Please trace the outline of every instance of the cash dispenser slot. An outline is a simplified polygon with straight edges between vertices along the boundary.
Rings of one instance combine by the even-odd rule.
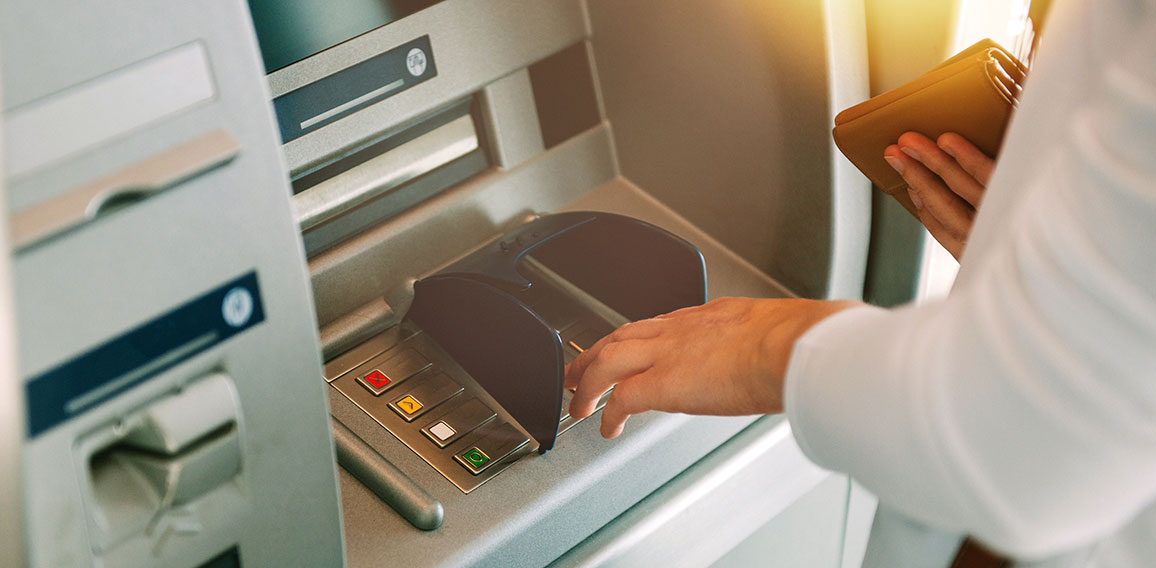
[[[160,528],[158,524],[165,515],[179,517],[178,508],[194,503],[239,475],[242,465],[242,453],[238,430],[240,415],[230,377],[220,374],[213,374],[91,435],[81,442],[79,451],[89,484],[87,491],[89,525],[94,538],[94,551],[107,551],[137,533],[152,534]]]
[[[313,256],[390,218],[484,170],[489,166],[472,99],[464,99],[431,113],[401,127],[390,129],[361,144],[339,150],[313,166],[292,173],[294,217],[302,232],[308,256]]]
[[[368,159],[354,167],[303,190],[294,199],[296,220],[304,231],[349,211],[364,203],[380,196],[407,182],[447,164],[479,148],[478,136],[471,116],[467,114],[410,139],[400,142],[394,147]]]
[[[479,248],[436,273],[415,282],[413,302],[400,325],[385,332],[397,339],[388,349],[331,378],[332,385],[467,494],[533,450],[541,455],[554,447],[557,436],[576,424],[567,411],[570,394],[563,387],[564,365],[619,325],[706,301],[705,265],[701,253],[686,241],[653,225],[625,216],[599,212],[574,212],[542,216]]]

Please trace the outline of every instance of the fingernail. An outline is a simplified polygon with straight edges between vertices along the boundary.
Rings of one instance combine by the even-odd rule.
[[[903,162],[899,159],[891,156],[886,156],[884,157],[887,162],[895,171],[901,175],[904,173],[904,166]]]
[[[922,209],[923,204],[917,192],[909,188],[908,190],[908,194],[912,202],[917,209]]]
[[[954,151],[950,146],[939,143],[938,145],[940,149],[953,158],[956,158]]]
[[[922,161],[919,155],[913,148],[907,147],[901,147],[900,150],[912,158],[918,161]]]

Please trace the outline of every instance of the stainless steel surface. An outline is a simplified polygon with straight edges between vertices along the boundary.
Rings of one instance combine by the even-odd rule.
[[[471,116],[466,115],[372,159],[354,168],[324,181],[294,196],[293,201],[296,219],[302,230],[307,230],[344,213],[403,184],[478,149],[479,141]]]
[[[131,200],[142,199],[180,184],[234,159],[241,149],[237,140],[225,129],[216,129],[154,155],[112,174],[93,181],[64,194],[16,212],[12,218],[12,243],[17,250],[24,248],[78,226],[95,220],[115,207]]]
[[[362,344],[383,331],[388,327],[397,322],[392,319],[393,311],[383,298],[377,298],[351,313],[327,326],[321,328],[320,336],[323,358],[328,361],[354,347]]]
[[[416,484],[340,422],[332,421],[338,463],[347,471],[416,528],[427,531],[439,529],[444,519],[444,507],[427,492]]]
[[[372,336],[356,346],[327,361],[324,368],[325,379],[330,382],[342,376],[349,371],[384,353],[388,350],[401,342],[406,336],[401,327],[396,325],[391,326]]]

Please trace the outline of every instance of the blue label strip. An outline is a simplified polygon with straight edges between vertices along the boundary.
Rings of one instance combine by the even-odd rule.
[[[275,98],[273,102],[283,144],[435,77],[437,72],[429,36],[426,35]]]
[[[72,418],[264,321],[265,316],[256,273],[250,272],[134,329],[31,379],[25,387],[28,413],[28,437],[32,438]]]

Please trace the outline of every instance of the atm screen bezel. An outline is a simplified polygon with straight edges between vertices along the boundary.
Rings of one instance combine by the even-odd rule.
[[[356,15],[350,15],[348,21],[340,21],[342,10],[335,8],[333,0],[248,0],[249,8],[267,74],[286,68],[336,46],[366,34],[435,5],[443,0],[337,0],[351,6],[358,5],[365,9],[377,8],[380,12],[374,20],[355,21]],[[327,14],[329,19],[339,26],[344,25],[345,29],[326,32],[323,26],[308,25],[316,20],[308,17],[310,11]],[[272,50],[274,43],[289,37],[288,43],[306,41],[308,46],[289,50],[287,56]],[[286,14],[293,12],[293,7],[299,7],[302,18],[295,21]],[[316,36],[320,29],[323,33],[313,41],[307,40],[311,36]],[[303,29],[307,24],[311,33],[304,33]]]

